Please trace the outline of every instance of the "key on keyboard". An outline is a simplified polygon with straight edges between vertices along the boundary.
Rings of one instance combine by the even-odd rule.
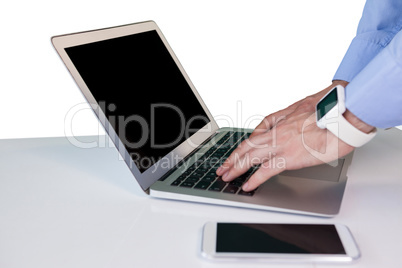
[[[244,174],[229,183],[224,182],[221,178],[216,176],[216,170],[226,159],[240,143],[242,141],[248,138],[249,133],[231,131],[227,133],[199,159],[171,184],[173,186],[177,186],[182,187],[221,192],[231,194],[237,194],[249,196],[253,196],[254,192],[245,192],[241,190],[241,187],[256,169],[252,168]]]

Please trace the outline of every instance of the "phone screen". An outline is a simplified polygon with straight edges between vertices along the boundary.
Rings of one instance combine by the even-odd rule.
[[[268,253],[301,254],[341,254],[345,255],[346,253],[335,226],[334,225],[304,224],[251,224],[229,223],[217,223],[216,253]]]

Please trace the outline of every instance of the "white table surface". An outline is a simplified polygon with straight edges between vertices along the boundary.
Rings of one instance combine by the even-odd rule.
[[[298,265],[259,263],[213,263],[202,258],[200,254],[201,230],[206,221],[228,221],[322,223],[344,223],[350,228],[362,252],[362,259],[347,267],[401,267],[402,259],[402,134],[400,130],[393,129],[380,132],[372,142],[357,150],[348,173],[349,179],[339,215],[331,219],[193,203],[155,199],[143,193],[114,148],[102,148],[84,149],[73,146],[64,138],[49,138],[0,140],[0,267],[10,268],[17,267],[86,267],[186,267],[334,267],[330,265],[307,263]],[[103,137],[86,137],[95,140]]]

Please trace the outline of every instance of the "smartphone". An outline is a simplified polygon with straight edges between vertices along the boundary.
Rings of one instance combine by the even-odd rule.
[[[360,256],[360,252],[349,229],[345,225],[337,224],[275,224],[247,223],[227,223],[207,222],[204,227],[203,232],[202,255],[207,258],[213,260],[233,260],[264,261],[319,262],[346,263],[356,261]]]

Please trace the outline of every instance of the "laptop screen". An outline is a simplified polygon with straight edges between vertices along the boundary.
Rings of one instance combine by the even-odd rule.
[[[156,31],[152,30],[145,32],[87,44],[65,48],[65,50],[100,107],[129,153],[140,172],[142,173],[211,121],[210,120],[178,67]]]

